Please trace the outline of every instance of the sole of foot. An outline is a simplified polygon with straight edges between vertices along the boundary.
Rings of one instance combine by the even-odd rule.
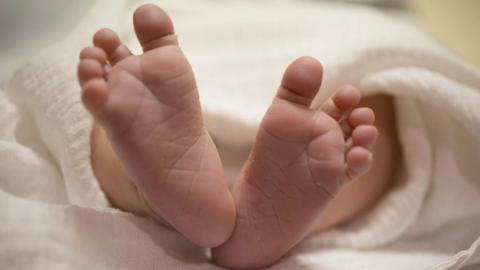
[[[256,269],[268,266],[276,261],[295,245],[307,234],[321,212],[344,184],[357,178],[367,172],[372,163],[371,149],[377,137],[377,131],[374,125],[374,112],[368,108],[357,108],[360,98],[360,91],[352,86],[345,86],[338,90],[329,102],[319,109],[310,109],[311,102],[320,88],[323,70],[319,62],[311,57],[302,57],[293,62],[286,70],[281,85],[273,102],[266,114],[260,126],[253,149],[234,188],[233,193],[237,209],[237,223],[231,238],[223,245],[213,249],[213,260],[224,267],[235,269]]]
[[[94,46],[85,48],[80,54],[80,62],[78,68],[78,76],[82,91],[82,99],[86,107],[105,131],[115,151],[153,216],[159,220],[173,227],[188,239],[199,245],[206,247],[218,246],[230,237],[235,221],[235,206],[225,178],[222,165],[215,147],[203,124],[200,104],[194,75],[190,65],[178,45],[171,20],[163,10],[153,4],[146,4],[136,10],[133,17],[133,23],[137,37],[143,49],[143,54],[133,55],[112,30],[106,29],[99,30],[93,37]]]

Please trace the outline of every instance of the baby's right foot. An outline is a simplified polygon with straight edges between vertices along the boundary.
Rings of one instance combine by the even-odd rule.
[[[219,245],[228,239],[233,229],[235,218],[235,207],[224,176],[222,165],[215,147],[203,124],[200,105],[193,72],[187,60],[180,49],[173,31],[173,26],[167,14],[156,6],[147,4],[137,9],[134,15],[135,31],[144,51],[141,55],[135,56],[130,53],[126,46],[121,44],[117,36],[113,31],[105,29],[98,31],[94,37],[95,46],[82,50],[79,68],[79,80],[83,90],[82,97],[85,105],[95,118],[106,131],[115,150],[146,203],[157,217],[172,226],[190,240],[202,246],[210,247]]]
[[[297,60],[288,67],[274,101],[262,121],[259,128],[254,146],[233,191],[237,209],[237,222],[234,233],[226,243],[213,250],[213,258],[220,265],[235,269],[256,269],[265,267],[273,263],[301,240],[310,230],[324,208],[333,198],[344,183],[357,178],[368,170],[372,163],[370,149],[376,140],[377,130],[373,125],[374,119],[373,110],[366,108],[356,108],[360,99],[360,92],[352,86],[345,86],[335,94],[333,103],[321,109],[313,110],[310,106],[320,87],[322,75],[322,68],[319,62],[309,57],[305,57]]]

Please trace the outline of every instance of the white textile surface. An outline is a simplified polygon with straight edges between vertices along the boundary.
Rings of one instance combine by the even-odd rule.
[[[273,96],[285,67],[298,56],[311,55],[321,60],[325,69],[324,83],[315,103],[316,107],[341,84],[350,83],[360,87],[365,95],[382,93],[394,96],[403,160],[398,165],[397,184],[368,212],[349,224],[307,239],[271,269],[455,269],[480,262],[480,138],[480,71],[468,65],[434,42],[424,33],[413,27],[391,19],[371,9],[312,1],[252,1],[177,0],[173,1],[155,1],[172,15],[183,48],[196,72],[206,123],[224,156],[228,172],[233,176],[241,164],[241,153],[251,145],[258,124]],[[76,77],[77,53],[87,44],[96,28],[107,27],[115,29],[126,43],[136,46],[131,25],[131,14],[138,1],[98,1],[69,37],[25,63],[9,82],[5,93],[0,93],[0,264],[6,269],[220,269],[207,261],[203,250],[190,244],[174,232],[163,228],[150,221],[111,208],[93,175],[90,163],[89,135],[92,121],[81,105]]]

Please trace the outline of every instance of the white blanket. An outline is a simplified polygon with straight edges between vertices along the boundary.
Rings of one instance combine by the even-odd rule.
[[[285,67],[297,56],[311,55],[321,60],[325,68],[325,81],[314,105],[320,104],[339,84],[348,83],[359,85],[365,94],[384,93],[394,96],[403,157],[399,167],[396,186],[371,210],[351,223],[307,239],[271,269],[455,269],[480,262],[480,138],[480,71],[451,54],[414,27],[388,18],[376,11],[353,6],[338,5],[312,1],[197,1],[155,1],[171,14],[175,22],[180,41],[196,72],[207,125],[223,154],[229,175],[234,175],[241,164],[243,150],[251,144],[258,124],[273,96]],[[77,52],[89,43],[91,35],[99,27],[110,27],[118,31],[124,40],[132,46],[136,46],[131,25],[131,14],[138,1],[100,1],[68,37],[25,64],[10,81],[4,94],[0,93],[0,266],[5,269],[219,269],[207,261],[202,249],[193,246],[174,232],[163,228],[149,220],[111,209],[92,172],[89,159],[89,137],[92,121],[80,103],[76,74]]]

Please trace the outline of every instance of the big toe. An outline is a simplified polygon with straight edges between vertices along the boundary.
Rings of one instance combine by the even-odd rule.
[[[281,85],[277,91],[277,95],[272,105],[267,112],[262,122],[262,129],[276,137],[285,140],[299,142],[304,142],[311,139],[312,133],[315,123],[314,110],[310,110],[310,105],[319,89],[321,84],[323,71],[321,64],[315,59],[311,57],[300,57],[288,66],[284,74]]]
[[[283,77],[281,86],[277,94],[277,97],[297,104],[309,106],[319,89],[321,84],[323,73],[322,65],[314,57],[302,57],[297,59],[289,65]]]
[[[177,40],[174,31],[173,23],[167,13],[159,7],[153,4],[145,4],[136,9],[133,18],[135,31],[138,39],[144,51],[146,51],[166,45],[177,45]]]

